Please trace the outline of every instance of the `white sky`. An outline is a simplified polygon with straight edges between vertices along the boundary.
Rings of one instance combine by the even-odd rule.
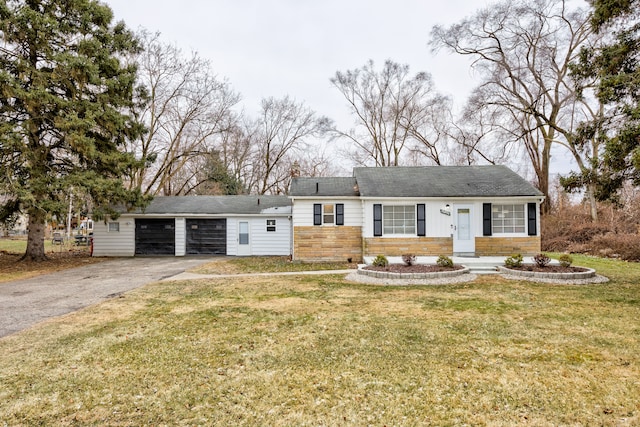
[[[195,51],[202,57],[210,60],[215,72],[228,80],[232,88],[242,96],[241,107],[251,113],[257,111],[261,98],[290,96],[318,113],[335,120],[341,128],[351,127],[353,122],[342,95],[328,81],[336,72],[360,68],[371,58],[379,69],[387,58],[401,64],[408,64],[412,75],[422,70],[432,74],[437,90],[452,97],[457,107],[462,106],[474,83],[467,59],[444,52],[430,54],[428,43],[430,30],[434,24],[451,25],[470,15],[491,2],[487,0],[392,0],[163,0],[101,0],[113,9],[116,20],[123,20],[133,31],[141,27],[153,32],[160,31],[163,41],[175,44],[186,52]]]
[[[390,59],[401,64],[409,64],[412,75],[420,71],[431,72],[438,90],[455,96],[457,103],[462,104],[467,91],[473,87],[466,59],[443,53],[432,55],[427,44],[433,24],[451,24],[470,14],[486,3],[475,0],[450,0],[446,2],[423,0],[197,0],[102,0],[113,9],[116,20],[123,20],[133,30],[143,27],[151,31],[159,31],[165,42],[174,43],[188,54],[193,49],[202,57],[210,60],[216,73],[228,79],[232,87],[243,96],[242,104],[250,111],[257,108],[262,98],[272,96],[279,98],[289,95],[321,114],[337,120],[337,109],[342,115],[346,109],[345,103],[337,89],[331,87],[329,80],[336,72],[362,67],[371,58],[380,68],[384,60]]]

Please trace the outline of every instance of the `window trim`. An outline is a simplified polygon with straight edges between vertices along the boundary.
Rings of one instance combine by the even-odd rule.
[[[335,225],[335,205],[333,204],[322,204],[322,225],[325,225],[330,226]],[[327,219],[331,219],[328,222]],[[330,210],[330,212],[327,211]]]
[[[498,235],[502,236],[527,234],[527,203],[495,203],[490,205],[491,207],[491,235]],[[504,220],[508,220],[512,221],[513,225],[505,226],[503,221],[502,225],[496,225],[497,220],[496,215],[502,212],[496,212],[496,209],[502,211],[508,206],[511,211],[506,214],[512,214],[516,213],[516,207],[518,214],[521,214],[521,218],[514,215],[502,218]],[[513,228],[513,230],[505,231],[505,227]]]
[[[404,205],[406,204],[388,204],[386,205],[382,204],[382,235],[391,236],[400,236],[404,237],[409,236],[417,236],[417,226],[416,215],[417,211],[416,204]],[[396,212],[394,211],[398,208],[403,208],[402,216],[403,226],[397,226],[393,224],[390,226],[385,223],[394,222],[401,220],[395,217]],[[397,233],[398,228],[404,229],[409,228],[413,231],[410,232]],[[408,225],[406,215],[411,214],[411,224]],[[391,219],[384,215],[387,213],[391,213]],[[392,232],[386,232],[387,227],[391,227]],[[385,210],[391,208],[391,212]]]
[[[120,232],[120,222],[113,221],[115,222],[108,222],[107,227],[107,232]],[[116,228],[111,228],[114,227]]]
[[[313,226],[339,226],[344,225],[344,203],[313,203]],[[331,207],[332,212],[328,212],[324,209]],[[330,216],[331,218],[331,222],[324,220]]]

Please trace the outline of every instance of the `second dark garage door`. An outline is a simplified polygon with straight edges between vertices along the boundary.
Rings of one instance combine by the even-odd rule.
[[[186,219],[186,254],[203,254],[226,255],[227,251],[226,244],[227,237],[226,226],[226,219]]]

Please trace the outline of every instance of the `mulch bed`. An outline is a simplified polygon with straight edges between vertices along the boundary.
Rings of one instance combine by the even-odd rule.
[[[371,265],[363,268],[367,270],[390,272],[395,273],[425,273],[449,271],[459,270],[465,268],[460,265],[455,265],[452,267],[442,267],[438,265],[432,264],[414,264],[409,266],[404,264],[390,264],[385,267],[380,267]]]
[[[569,267],[565,267],[558,265],[548,265],[544,267],[541,267],[535,264],[525,264],[519,267],[512,267],[502,266],[505,268],[513,270],[524,271],[538,272],[545,273],[573,273],[589,271],[586,268],[570,266]]]

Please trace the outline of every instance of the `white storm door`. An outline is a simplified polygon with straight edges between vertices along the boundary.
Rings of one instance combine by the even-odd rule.
[[[246,256],[251,255],[250,241],[249,222],[247,221],[238,221],[238,239],[237,256]]]
[[[453,249],[454,253],[475,253],[475,237],[472,229],[473,219],[473,205],[454,205],[454,222],[453,245]]]

